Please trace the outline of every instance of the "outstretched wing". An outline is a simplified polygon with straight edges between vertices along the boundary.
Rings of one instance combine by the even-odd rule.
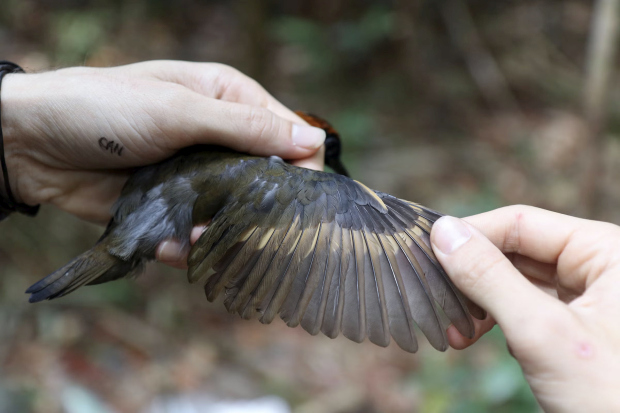
[[[300,324],[311,334],[323,333],[332,338],[341,332],[352,341],[361,342],[367,336],[375,345],[388,346],[391,337],[405,350],[414,352],[419,348],[413,326],[417,324],[433,346],[441,351],[447,348],[445,315],[464,336],[473,337],[474,328],[470,313],[482,318],[485,314],[457,290],[438,263],[431,249],[429,236],[432,223],[442,215],[422,206],[371,189],[346,177],[293,167],[273,158],[266,160],[259,179],[245,179],[233,193],[191,250],[188,262],[190,283],[202,282],[209,301],[213,300],[224,290],[226,308],[246,318],[258,316],[263,323],[270,323],[278,313],[291,328]]]

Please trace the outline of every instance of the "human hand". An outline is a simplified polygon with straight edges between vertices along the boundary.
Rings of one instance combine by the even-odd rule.
[[[50,203],[68,212],[88,220],[103,223],[109,219],[111,205],[117,198],[132,169],[168,158],[180,148],[196,144],[215,144],[258,155],[277,155],[285,159],[294,159],[296,165],[320,169],[323,165],[322,150],[317,150],[326,138],[323,130],[311,127],[267,93],[258,83],[230,67],[221,64],[166,61],[153,61],[112,68],[71,68],[37,74],[8,74],[2,83],[2,128],[11,187],[18,201],[29,204]]]
[[[510,351],[520,364],[525,376],[542,407],[547,411],[577,412],[620,411],[620,351],[620,325],[616,317],[620,314],[620,227],[607,223],[584,220],[531,207],[512,206],[460,220],[450,217],[441,218],[434,225],[431,238],[435,254],[456,285],[469,297],[488,311],[504,332]],[[448,332],[453,347],[461,348],[471,344],[492,326],[492,320],[488,320],[471,342],[461,336],[452,328]]]

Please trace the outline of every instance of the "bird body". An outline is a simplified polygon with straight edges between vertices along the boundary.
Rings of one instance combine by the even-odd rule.
[[[414,352],[419,348],[413,326],[418,325],[434,347],[444,351],[447,347],[446,316],[464,336],[472,337],[474,333],[472,314],[478,318],[484,317],[483,311],[466,299],[451,282],[437,261],[430,246],[430,226],[442,215],[420,205],[373,190],[345,176],[295,167],[276,157],[265,158],[250,156],[213,146],[195,146],[184,150],[168,160],[140,169],[130,177],[112,211],[113,216],[105,232],[94,247],[28,289],[31,302],[61,297],[84,285],[111,281],[139,271],[145,261],[154,259],[157,245],[164,240],[172,238],[188,243],[188,281],[203,286],[208,299],[212,301],[223,291],[227,309],[246,318],[258,317],[262,323],[270,323],[278,314],[290,326],[302,325],[311,334],[323,333],[332,338],[341,332],[353,341],[360,342],[367,337],[374,343],[386,347],[392,338],[405,350]],[[189,237],[192,226],[211,223],[193,246],[189,247]]]

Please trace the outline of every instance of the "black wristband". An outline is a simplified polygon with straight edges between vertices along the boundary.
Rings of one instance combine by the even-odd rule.
[[[3,134],[2,135],[1,114],[2,105],[0,100],[0,164],[4,182],[6,197],[7,198],[0,196],[0,220],[5,219],[11,212],[19,212],[31,216],[33,216],[37,214],[40,205],[33,206],[22,203],[18,203],[15,199],[10,186],[8,171],[5,158]],[[3,78],[6,74],[17,73],[24,73],[24,70],[19,66],[11,62],[5,61],[0,61],[0,93]]]

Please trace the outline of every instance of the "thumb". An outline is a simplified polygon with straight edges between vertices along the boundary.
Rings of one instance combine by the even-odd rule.
[[[472,300],[487,310],[498,323],[508,338],[531,321],[539,318],[546,310],[556,306],[557,302],[529,282],[493,244],[471,225],[457,218],[446,216],[438,220],[433,226],[431,236],[432,247],[438,259],[457,287]]]
[[[309,126],[301,120],[297,123],[277,115],[273,112],[263,107],[248,105],[208,98],[193,92],[194,98],[190,105],[184,105],[180,118],[182,130],[189,131],[186,135],[190,141],[183,144],[214,144],[228,147],[243,152],[261,156],[276,155],[286,159],[297,159],[310,157],[323,145],[326,135],[325,130],[315,127]]]

